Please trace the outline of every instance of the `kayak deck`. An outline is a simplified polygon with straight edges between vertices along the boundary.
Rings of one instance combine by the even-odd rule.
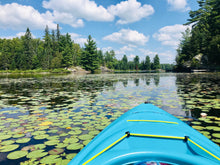
[[[127,165],[138,164],[141,162],[146,161],[163,162],[167,164],[220,164],[220,148],[204,136],[189,126],[173,116],[159,108],[151,104],[142,104],[127,112],[108,126],[85,147],[68,165],[85,165],[98,164],[115,165],[122,164]]]

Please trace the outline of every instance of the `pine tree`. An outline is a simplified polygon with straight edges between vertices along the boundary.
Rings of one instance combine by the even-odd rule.
[[[160,60],[158,55],[156,54],[153,60],[153,69],[156,69],[154,70],[159,69],[160,69]]]
[[[139,56],[135,56],[134,61],[134,65],[136,70],[140,69],[139,68]]]
[[[93,73],[99,68],[99,64],[97,50],[96,44],[94,40],[92,38],[90,34],[88,37],[87,43],[85,43],[85,47],[83,53],[82,51],[81,64],[84,68],[85,69],[89,71],[91,71],[91,73]]]
[[[23,55],[21,57],[20,61],[20,65],[21,69],[27,70],[28,69],[32,69],[33,65],[32,67],[33,53],[34,53],[33,50],[32,39],[32,35],[29,28],[28,27],[25,34],[22,38],[23,42]]]
[[[146,56],[145,63],[145,68],[146,70],[150,70],[151,68],[151,64],[150,57],[148,56]]]

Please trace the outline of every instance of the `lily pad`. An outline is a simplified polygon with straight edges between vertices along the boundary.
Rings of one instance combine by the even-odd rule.
[[[66,147],[68,150],[77,150],[82,148],[84,146],[80,144],[75,143],[77,144],[71,144]]]
[[[67,154],[66,157],[67,159],[71,160],[78,154],[76,153],[70,153],[72,154]]]
[[[26,143],[30,141],[32,139],[30,138],[24,138],[16,140],[16,143]]]
[[[11,138],[12,135],[0,135],[0,140],[3,140]]]
[[[36,140],[40,140],[45,139],[50,136],[47,134],[41,134],[43,135],[38,135],[34,136],[35,141]]]
[[[66,139],[62,142],[65,143],[75,143],[79,141],[79,139],[71,137],[69,138],[64,138]]]
[[[42,149],[46,148],[46,145],[44,144],[37,144],[33,146],[37,149]]]
[[[24,134],[16,134],[12,136],[14,137],[12,138],[17,138],[24,137],[26,135]]]
[[[68,146],[70,144],[64,143],[60,143],[55,146],[57,148],[64,148]]]
[[[8,141],[4,141],[0,143],[2,145],[9,145],[14,143],[16,141],[12,140],[6,140]]]
[[[16,144],[10,144],[12,145],[8,145],[6,146],[0,147],[0,152],[7,152],[12,151],[18,148],[20,146]]]
[[[53,164],[59,162],[61,160],[63,160],[58,156],[60,155],[50,155],[48,156],[47,156],[40,160],[40,163],[45,164]]]
[[[28,152],[27,158],[34,159],[43,157],[47,155],[48,153],[49,152],[44,152],[44,150],[37,150],[33,151],[29,153]]]
[[[29,153],[26,151],[15,151],[10,153],[7,155],[8,160],[9,159],[14,159],[12,160],[17,159],[27,156],[26,155]]]
[[[213,133],[212,136],[218,138],[220,138],[220,133]]]
[[[57,149],[53,149],[48,152],[50,155],[58,155],[64,152],[64,149],[58,148]]]
[[[59,142],[59,140],[52,140],[44,142],[45,145],[50,146],[57,145]]]

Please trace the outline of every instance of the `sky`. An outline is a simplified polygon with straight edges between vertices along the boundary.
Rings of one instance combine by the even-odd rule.
[[[187,26],[182,25],[189,19],[189,10],[198,10],[198,5],[196,0],[111,0],[0,0],[0,38],[6,38],[8,39],[24,35],[28,26],[32,34],[33,38],[42,38],[44,35],[44,31],[47,24],[50,30],[54,29],[55,31],[58,23],[60,27],[61,34],[69,33],[73,41],[80,44],[83,48],[90,34],[97,44],[97,48],[102,50],[103,52],[113,50],[115,50],[116,58],[120,60],[125,54],[131,61],[137,54],[140,58],[140,62],[150,55],[151,61],[157,53],[161,63],[169,63],[171,64],[175,62],[176,50],[182,36],[182,32],[186,30]]]

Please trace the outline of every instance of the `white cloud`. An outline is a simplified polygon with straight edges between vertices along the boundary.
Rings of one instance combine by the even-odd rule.
[[[134,48],[137,46],[131,45],[127,45],[119,49],[122,51],[125,52],[131,51],[134,51]]]
[[[109,41],[118,43],[128,45],[145,45],[146,41],[147,43],[149,39],[149,36],[145,36],[144,34],[138,32],[138,31],[127,29],[123,29],[118,32],[116,32],[104,37],[103,40],[107,40]]]
[[[148,17],[148,16],[153,14],[154,12],[154,8],[150,5],[146,5],[141,6],[141,3],[136,1],[137,0],[130,0],[126,1],[122,1],[116,5],[112,5],[108,7],[108,11],[114,15],[119,17],[120,19],[116,22],[120,24],[125,24],[135,22],[140,20],[143,18]]]
[[[141,48],[138,50],[142,53],[141,54],[145,56],[145,57],[148,56],[152,58],[153,57],[157,54],[159,53],[157,52],[156,52],[146,49]]]
[[[174,51],[168,51],[170,50],[166,51],[161,53],[159,53],[160,63],[164,63],[163,64],[167,63],[171,63],[175,62],[176,52]]]
[[[21,29],[23,30],[27,28],[28,27],[31,29],[43,29],[47,26],[46,25],[50,26],[48,27],[54,29],[56,28],[56,26],[51,19],[51,14],[52,13],[48,12],[42,14],[40,13],[31,6],[26,6],[15,3],[10,4],[0,5],[0,28],[6,29],[10,28],[11,29],[19,30]]]
[[[109,47],[102,48],[101,50],[104,52],[110,51],[114,49],[113,48],[109,46]]]
[[[190,8],[187,3],[187,0],[167,0],[167,1],[171,8],[171,10],[183,11],[187,11],[191,9]]]
[[[81,35],[74,33],[70,33],[68,34],[72,37],[70,38],[75,42],[73,43],[78,43],[81,47],[85,45],[84,44],[87,42],[87,38],[83,38]]]
[[[10,39],[17,38],[17,37],[20,38],[20,37],[25,35],[25,32],[20,32],[18,33],[14,36],[0,36],[0,38]],[[36,36],[32,34],[32,38],[36,38]]]
[[[47,9],[51,9],[53,10],[54,20],[57,21],[67,24],[69,24],[74,27],[78,27],[83,26],[83,19],[90,21],[112,21],[114,20],[114,16],[107,11],[104,7],[100,5],[98,6],[94,1],[86,0],[59,0],[50,0],[48,1],[43,1],[43,7]]]
[[[163,45],[166,45],[171,46],[175,48],[177,47],[179,43],[182,36],[182,32],[183,32],[190,26],[186,26],[179,24],[175,24],[177,25],[170,26],[166,26],[160,29],[159,30],[157,33],[153,34],[153,38],[154,38],[159,41],[161,41]]]

